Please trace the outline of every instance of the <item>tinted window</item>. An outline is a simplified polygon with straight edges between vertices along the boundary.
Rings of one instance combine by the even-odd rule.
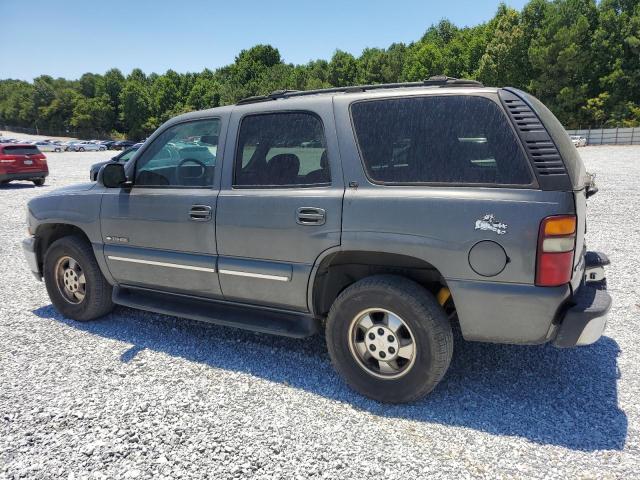
[[[40,153],[39,149],[35,146],[4,146],[3,149],[4,153],[8,155],[34,155]]]
[[[136,165],[135,186],[185,186],[202,187],[212,185],[217,152],[220,123],[220,119],[211,119],[183,123],[173,126],[166,130],[158,137],[154,141],[138,160]]]
[[[322,123],[315,115],[308,113],[278,113],[270,114],[246,116],[241,124],[235,163],[235,186],[285,186],[326,184],[330,183],[330,174]]]
[[[504,114],[498,105],[486,98],[470,96],[434,96],[366,101],[353,104],[351,110],[357,138],[368,175],[374,181],[394,183],[418,183],[531,184],[531,177],[527,162]]]

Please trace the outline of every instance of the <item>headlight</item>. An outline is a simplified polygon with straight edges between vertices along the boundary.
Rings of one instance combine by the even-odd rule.
[[[31,226],[30,221],[31,216],[28,208],[27,206],[26,213],[26,219],[27,229],[29,236],[32,236],[36,233],[32,230]]]

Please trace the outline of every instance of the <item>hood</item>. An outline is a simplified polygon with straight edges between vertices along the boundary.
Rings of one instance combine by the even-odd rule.
[[[53,196],[63,194],[67,194],[86,191],[91,189],[95,187],[95,183],[82,183],[80,184],[75,184],[56,189],[46,193],[47,194],[41,195],[44,197],[49,196]]]

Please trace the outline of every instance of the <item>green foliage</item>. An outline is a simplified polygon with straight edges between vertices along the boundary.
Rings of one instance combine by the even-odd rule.
[[[501,4],[492,20],[480,25],[460,28],[446,19],[428,28],[420,39],[410,44],[395,43],[386,48],[365,48],[358,57],[338,49],[330,60],[315,60],[303,65],[292,65],[284,62],[277,49],[269,45],[258,45],[240,52],[232,64],[215,70],[181,74],[171,70],[160,75],[135,69],[125,77],[118,69],[112,69],[103,74],[85,73],[76,81],[42,75],[32,81],[0,80],[0,124],[38,128],[42,131],[70,131],[93,136],[97,133],[138,139],[147,135],[169,118],[185,112],[234,103],[243,98],[283,89],[307,90],[339,86],[421,80],[437,74],[478,79],[487,85],[518,87],[529,91],[545,102],[567,127],[588,126],[640,126],[640,1],[632,0],[531,0],[520,12]]]

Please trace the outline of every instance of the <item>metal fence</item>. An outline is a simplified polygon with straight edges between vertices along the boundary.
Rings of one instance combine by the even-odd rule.
[[[640,145],[640,127],[633,127],[631,128],[620,128],[598,129],[589,129],[567,130],[569,135],[579,135],[587,139],[587,145]]]

